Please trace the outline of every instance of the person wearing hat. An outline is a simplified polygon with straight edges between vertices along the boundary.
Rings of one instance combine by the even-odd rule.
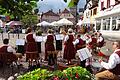
[[[71,64],[71,59],[74,59],[75,57],[75,52],[76,54],[75,48],[73,42],[74,38],[73,31],[70,27],[70,29],[68,29],[68,35],[65,36],[64,43],[65,47],[64,48],[64,53],[63,58],[66,59],[67,59],[67,63],[65,64],[69,64],[67,65]]]
[[[53,30],[51,29],[49,29],[48,32],[47,38],[45,44],[45,56],[46,54],[45,58],[47,58],[48,55],[48,65],[54,65],[55,63],[56,56],[55,52],[54,41],[55,39],[53,34]]]

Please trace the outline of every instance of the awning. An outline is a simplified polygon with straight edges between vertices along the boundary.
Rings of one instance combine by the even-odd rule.
[[[11,21],[5,24],[9,26],[21,25],[22,25],[22,22],[18,21]]]

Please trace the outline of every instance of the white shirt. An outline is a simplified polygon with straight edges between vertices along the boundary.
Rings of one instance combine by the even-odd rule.
[[[120,50],[120,49],[118,49],[114,51],[109,58],[108,63],[107,63],[103,61],[101,63],[102,66],[107,69],[112,69],[116,67],[116,65],[120,63],[120,59],[119,55],[115,53],[115,52]]]
[[[64,43],[65,42],[69,39],[69,36],[67,34],[64,39]],[[73,35],[73,33],[69,33],[69,35]]]
[[[64,43],[65,42],[69,39],[69,36],[67,34],[64,39]]]
[[[79,39],[77,39],[72,43],[75,45],[79,43]]]
[[[100,36],[97,40],[97,42],[102,42],[103,41],[103,37]]]
[[[11,46],[9,45],[4,45],[6,44],[3,45],[0,47],[4,46],[8,46],[7,49],[7,51],[12,53],[16,53],[15,49]]]
[[[0,27],[3,27],[3,23],[1,19],[0,22]]]

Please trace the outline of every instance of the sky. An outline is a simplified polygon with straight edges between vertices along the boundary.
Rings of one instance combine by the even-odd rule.
[[[69,0],[68,0],[66,4],[63,0],[42,0],[44,1],[39,0],[39,2],[37,3],[39,10],[39,12],[47,12],[47,11],[52,9],[54,12],[58,12],[60,10],[58,9],[65,10],[63,9],[67,8],[67,4],[71,1]],[[78,4],[78,8],[84,8],[84,6],[86,2],[86,0],[80,0]]]

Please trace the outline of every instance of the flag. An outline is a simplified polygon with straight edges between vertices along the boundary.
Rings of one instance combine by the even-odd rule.
[[[69,4],[68,3],[68,7],[74,7],[78,4],[79,0],[71,0]]]

